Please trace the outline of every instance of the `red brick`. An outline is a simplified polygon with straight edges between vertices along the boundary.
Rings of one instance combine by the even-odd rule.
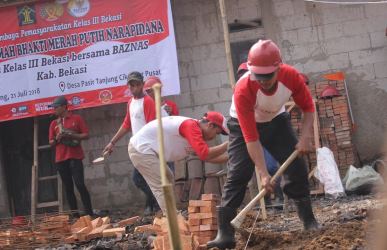
[[[219,200],[219,196],[215,194],[202,194],[201,199],[201,200],[206,201],[217,201]]]
[[[215,207],[216,205],[216,201],[210,201],[194,200],[190,200],[189,202],[189,206],[192,207]]]
[[[200,225],[200,231],[217,231],[218,229],[217,225]]]
[[[189,226],[193,226],[200,225],[200,219],[195,218],[197,219],[195,219],[189,218],[188,221]]]
[[[208,219],[204,219],[200,220],[200,224],[203,225],[217,225],[217,219],[215,218],[206,218]]]
[[[215,218],[217,217],[217,214],[213,213],[192,213],[194,214],[189,214],[189,219],[200,219]]]
[[[216,213],[216,207],[200,207],[200,213]]]

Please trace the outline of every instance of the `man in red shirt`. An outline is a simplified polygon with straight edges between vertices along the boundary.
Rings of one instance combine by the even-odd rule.
[[[252,46],[249,52],[247,64],[249,72],[245,74],[238,80],[234,92],[228,125],[230,130],[228,151],[229,157],[227,179],[225,183],[222,197],[221,206],[217,207],[218,215],[218,234],[216,239],[207,243],[208,248],[217,247],[222,249],[235,247],[234,229],[229,222],[236,216],[236,211],[241,204],[246,190],[247,185],[253,174],[255,166],[261,176],[263,188],[271,192],[273,189],[265,162],[263,146],[281,165],[296,148],[301,153],[308,152],[311,148],[311,140],[313,133],[314,104],[310,93],[301,74],[294,68],[289,65],[283,64],[279,49],[275,43],[270,40],[261,40]],[[295,201],[299,216],[306,230],[318,228],[318,224],[313,213],[310,199],[307,166],[300,156],[288,167],[284,174],[285,184],[282,191]],[[284,106],[291,96],[303,112],[303,119],[301,135],[298,141],[292,128],[289,115],[285,110]]]
[[[89,193],[84,182],[84,172],[82,160],[84,157],[84,153],[80,143],[81,140],[88,139],[88,128],[81,116],[69,112],[67,107],[68,103],[64,96],[58,96],[50,106],[54,108],[57,119],[52,121],[49,128],[49,143],[51,146],[55,146],[56,155],[55,156],[55,162],[59,173],[65,188],[67,200],[74,216],[80,217],[79,216],[76,199],[74,192],[74,183],[80,194],[83,205],[88,215],[93,215],[92,207]]]
[[[171,115],[175,116],[179,115],[179,111],[177,106],[176,103],[171,100],[163,98],[162,101],[162,107],[171,117]],[[144,85],[144,90],[153,100],[155,99],[154,92],[152,88],[153,85],[157,83],[158,83],[162,84],[161,80],[157,77],[153,76],[149,77],[148,77]]]
[[[165,161],[169,162],[181,160],[188,156],[191,152],[195,152],[201,160],[216,163],[222,163],[228,160],[225,152],[227,148],[228,142],[210,148],[205,141],[211,140],[219,134],[228,134],[228,130],[226,126],[226,119],[218,112],[211,111],[206,113],[200,120],[179,116],[171,116],[162,118],[164,137],[164,151]],[[166,209],[161,182],[160,168],[159,163],[159,149],[157,136],[158,124],[156,120],[147,124],[131,138],[128,149],[129,155],[135,167],[143,176],[149,185],[161,209],[165,215]],[[173,183],[173,174],[171,170],[167,169],[168,179]]]
[[[140,72],[134,71],[129,74],[127,80],[129,89],[132,95],[129,100],[127,106],[127,113],[121,126],[103,151],[103,153],[107,152],[111,153],[115,144],[126,134],[131,131],[133,136],[146,124],[156,118],[155,107],[154,100],[149,96],[144,94],[143,88],[144,86],[143,76]],[[146,201],[144,215],[149,215],[159,210],[157,202],[144,178],[137,169],[134,169],[132,179],[137,188],[139,188],[146,195]]]

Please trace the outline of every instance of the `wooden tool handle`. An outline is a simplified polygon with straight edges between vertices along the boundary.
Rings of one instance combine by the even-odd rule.
[[[174,193],[172,185],[168,179],[167,174],[166,164],[164,154],[164,141],[161,112],[161,83],[157,83],[152,86],[155,96],[156,116],[158,124],[158,133],[157,133],[159,148],[159,157],[161,178],[164,198],[165,202],[168,222],[169,234],[170,245],[172,248],[174,250],[182,249],[181,245],[182,247],[179,231],[177,217],[176,203],[175,202]]]
[[[242,210],[231,222],[231,223],[234,227],[235,228],[240,228],[240,227],[244,220],[247,214],[256,204],[258,202],[264,197],[267,192],[265,188],[263,188],[256,197],[253,198]],[[298,150],[295,150],[281,166],[275,174],[270,180],[270,184],[274,184],[276,179],[283,174],[283,173],[298,155]]]

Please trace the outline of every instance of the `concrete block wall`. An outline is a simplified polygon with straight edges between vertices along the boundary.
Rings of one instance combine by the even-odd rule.
[[[234,33],[230,35],[231,42],[257,39],[265,37],[274,40],[281,48],[284,61],[296,67],[315,81],[321,80],[321,74],[340,70],[346,73],[349,95],[357,127],[354,137],[356,146],[362,159],[370,159],[380,152],[383,141],[380,135],[385,133],[387,113],[383,109],[387,104],[387,39],[386,34],[387,4],[351,5],[321,4],[306,2],[302,0],[225,0],[229,24],[236,19],[245,19],[262,18],[263,28]],[[182,94],[174,98],[184,115],[198,117],[208,109],[221,111],[227,116],[231,98],[227,71],[223,35],[218,0],[184,0],[182,1],[173,1],[173,9],[177,43]]]
[[[374,4],[370,5],[343,6],[306,3],[302,0],[226,0],[228,20],[262,18],[263,28],[249,30],[230,34],[231,41],[257,40],[264,37],[272,39],[280,46],[285,62],[293,65],[316,81],[321,79],[322,73],[338,70],[342,70],[346,73],[350,99],[358,128],[355,134],[355,144],[362,158],[371,158],[380,151],[383,135],[386,127],[387,87],[387,38],[385,34],[387,15],[387,5]],[[228,78],[223,36],[218,1],[214,0],[171,0],[173,11],[180,73],[181,95],[170,98],[177,102],[182,115],[199,118],[208,110],[217,110],[228,116],[232,93]],[[132,168],[126,149],[129,136],[119,142],[113,156],[103,165],[91,166],[91,161],[98,156],[120,125],[125,115],[125,104],[108,106],[81,111],[90,127],[91,138],[83,144],[86,150],[85,169],[85,177],[95,208],[125,208],[144,204],[142,195],[133,185],[131,179]]]
[[[137,206],[142,207],[144,198],[134,185],[131,179],[132,173],[134,168],[130,162],[127,150],[128,141],[131,135],[130,133],[123,138],[116,144],[113,152],[106,162],[101,164],[92,164],[93,159],[99,157],[103,149],[109,142],[122,123],[126,112],[126,104],[115,104],[101,107],[78,111],[77,112],[84,117],[90,129],[90,138],[82,143],[85,151],[85,158],[83,162],[85,167],[85,180],[91,196],[93,207],[99,209],[108,209],[112,210],[119,209],[132,209]]]

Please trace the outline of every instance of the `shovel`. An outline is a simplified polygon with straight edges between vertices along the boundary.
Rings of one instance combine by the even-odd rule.
[[[95,159],[94,159],[92,163],[95,164],[101,163],[101,162],[105,161],[105,157],[106,159],[109,153],[107,152],[105,152],[102,156]]]

